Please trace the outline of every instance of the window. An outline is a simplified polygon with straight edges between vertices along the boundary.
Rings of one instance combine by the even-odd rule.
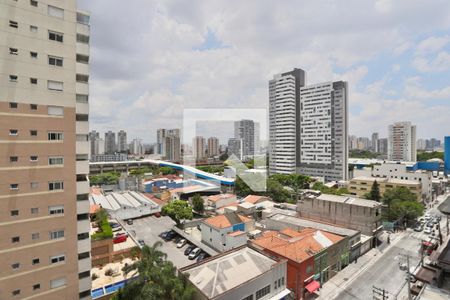
[[[19,184],[10,184],[10,190],[18,190],[19,188]]]
[[[54,256],[50,257],[50,263],[52,264],[65,261],[65,255],[56,255],[58,256]]]
[[[18,55],[18,49],[16,48],[9,48],[10,53],[9,51],[9,53],[12,55]]]
[[[85,297],[91,296],[91,290],[87,290],[79,293],[79,298],[81,299]]]
[[[62,44],[63,40],[63,33],[60,33],[52,31],[48,31],[48,36],[50,41],[51,40],[59,42],[61,42]]]
[[[30,32],[36,33],[38,31],[38,27],[33,25],[30,25]]]
[[[37,162],[38,160],[38,156],[30,156],[30,161],[33,162]]]
[[[17,162],[18,160],[18,156],[10,156],[10,162]]]
[[[49,157],[48,162],[49,165],[63,165],[64,161],[64,158],[62,157]]]
[[[13,109],[17,109],[18,108],[18,104],[15,102],[9,102],[9,108]]]
[[[40,259],[38,258],[34,258],[32,261],[32,265],[35,265],[40,263]]]
[[[85,213],[86,214],[78,214],[77,217],[77,221],[86,220],[90,219],[89,218],[89,214]]]
[[[81,13],[77,12],[77,22],[80,23],[87,25],[89,25],[90,17],[89,15],[85,15]]]
[[[83,253],[79,253],[78,255],[78,259],[80,260],[85,259],[90,257],[90,253],[89,252],[85,252]]]
[[[80,74],[76,74],[76,80],[77,82],[88,83],[89,79],[89,76],[88,75]]]
[[[89,237],[89,233],[87,232],[79,234],[78,235],[78,240],[82,240],[90,238]]]
[[[30,135],[33,136],[37,136],[37,130],[30,130]]]
[[[78,194],[77,197],[77,201],[85,201],[89,200],[89,194]]]
[[[30,54],[31,58],[37,58],[38,57],[38,53],[36,52],[30,51]]]
[[[243,300],[253,300],[253,294],[250,295],[242,299]]]
[[[33,189],[38,188],[39,185],[38,182],[31,182],[30,184],[30,188]]]
[[[64,212],[64,206],[62,205],[58,205],[60,206],[49,206],[49,213],[50,215],[57,214],[63,214]]]
[[[76,141],[80,141],[80,142],[84,141],[88,141],[89,140],[89,136],[86,134],[77,134],[76,137]]]
[[[21,292],[20,289],[16,289],[18,290],[14,290],[12,293],[13,297],[14,296],[20,295]]]
[[[63,140],[63,133],[59,132],[49,132],[48,135],[48,140]]]
[[[32,233],[32,240],[38,240],[40,238],[40,234],[38,233]]]
[[[51,90],[59,91],[63,91],[63,82],[48,80],[48,89]]]
[[[20,265],[20,263],[14,263],[11,265],[12,269],[19,269]]]
[[[49,190],[63,190],[63,181],[56,181],[54,182],[49,182]]]
[[[48,115],[64,116],[64,107],[58,106],[48,106]]]
[[[30,104],[30,110],[37,110],[37,104]]]
[[[16,129],[10,129],[9,134],[11,136],[17,136],[18,134],[18,130]]]
[[[18,216],[19,215],[19,211],[17,210],[11,210],[10,212],[11,216]]]
[[[30,83],[33,84],[37,84],[38,82],[37,78],[30,78]]]
[[[88,159],[89,161],[88,154],[76,154],[76,161],[88,161]]]
[[[88,95],[77,94],[76,97],[76,101],[80,103],[88,103]]]
[[[9,26],[14,28],[18,28],[18,22],[10,20],[9,22]]]
[[[39,208],[31,208],[31,214],[38,214],[39,210]]]
[[[57,288],[65,285],[66,283],[66,282],[65,278],[61,278],[59,279],[55,279],[50,281],[50,288]]]
[[[85,44],[89,44],[89,41],[90,37],[86,35],[81,34],[77,34],[77,42],[83,43]]]
[[[76,61],[80,63],[88,64],[89,62],[89,56],[80,54],[77,54],[76,57]]]
[[[38,1],[36,0],[30,0],[30,5],[33,6],[37,7],[38,5]]]
[[[16,243],[20,242],[20,237],[18,236],[14,237],[12,237],[11,241],[13,242],[11,243]]]
[[[85,278],[90,276],[90,271],[84,271],[86,272],[79,273],[79,279]]]
[[[48,64],[51,65],[61,67],[63,66],[63,57],[49,56],[48,57]]]
[[[16,75],[9,75],[10,81],[13,82],[17,82],[18,78],[18,76]]]
[[[88,121],[88,114],[76,114],[76,121]]]
[[[40,288],[40,284],[34,284],[33,286],[33,290],[39,290]]]
[[[60,231],[56,231],[50,232],[50,239],[56,239],[63,238],[64,236],[64,230],[58,230]]]
[[[270,285],[267,286],[261,289],[256,292],[256,300],[263,298],[264,296],[270,293]]]
[[[63,19],[64,17],[64,10],[60,8],[54,6],[48,5],[48,15],[54,17]]]

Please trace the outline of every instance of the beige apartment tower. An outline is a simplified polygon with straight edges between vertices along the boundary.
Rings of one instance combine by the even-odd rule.
[[[77,12],[76,0],[59,1],[55,0],[0,0],[0,123],[0,299],[90,299],[91,280],[90,275],[89,203],[88,199],[89,185],[87,178],[89,171],[88,159],[89,151],[88,137],[89,51],[89,15],[83,12]]]

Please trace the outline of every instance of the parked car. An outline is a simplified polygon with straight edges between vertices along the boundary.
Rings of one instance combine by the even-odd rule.
[[[165,238],[168,233],[168,231],[164,231],[166,232],[161,232],[159,235],[159,237],[163,238],[161,239],[165,239]]]
[[[197,247],[193,245],[189,245],[188,248],[187,246],[184,252],[184,255],[189,255],[192,251],[193,250]]]
[[[178,234],[174,231],[169,231],[163,238],[166,242],[169,241],[173,240],[177,235]]]
[[[425,235],[426,234],[430,234],[432,232],[430,227],[426,227],[424,230]]]
[[[192,251],[189,255],[188,258],[189,260],[193,260],[201,253],[201,249],[197,247],[198,248],[196,248],[193,250]]]
[[[203,252],[197,257],[197,262],[200,262],[209,257],[209,255],[207,253]]]
[[[417,225],[414,229],[414,231],[419,232],[423,231],[423,226],[421,225]]]
[[[121,227],[120,224],[113,222],[109,222],[109,226],[110,224],[111,228],[114,228]]]
[[[113,233],[114,232],[121,231],[122,229],[122,227],[120,226],[118,227],[112,228]]]
[[[126,235],[118,235],[120,236],[116,236],[113,240],[114,245],[115,244],[125,242],[127,240],[128,236]]]
[[[157,212],[153,214],[156,218],[160,218],[161,216],[162,215],[158,212]]]
[[[140,247],[146,246],[145,245],[145,244],[144,240],[140,239],[139,241],[138,239],[138,243]]]
[[[176,244],[177,248],[181,248],[185,245],[186,245],[187,242],[186,239],[182,239]]]
[[[130,219],[128,220],[127,221],[128,226],[129,225],[133,225],[133,221],[134,220]]]

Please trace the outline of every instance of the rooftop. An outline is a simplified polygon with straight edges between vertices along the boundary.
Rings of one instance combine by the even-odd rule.
[[[351,181],[355,180],[360,181],[367,181],[372,182],[376,181],[380,183],[381,182],[387,183],[404,184],[415,185],[419,185],[421,184],[417,181],[407,180],[391,178],[374,177],[364,176],[361,176],[351,179]]]
[[[333,202],[350,204],[360,206],[369,207],[371,208],[381,206],[381,203],[380,203],[376,201],[359,198],[346,196],[324,194],[319,195],[316,199],[326,201]]]
[[[256,277],[269,271],[279,262],[248,247],[242,247],[214,257],[203,262],[191,265],[180,270],[184,274],[189,274],[189,280],[205,295],[209,298],[216,297],[251,280]]]
[[[225,213],[225,214],[212,217],[209,218],[203,221],[207,224],[217,228],[227,228],[237,224],[249,222],[251,219],[241,215],[234,213]]]
[[[262,199],[266,199],[267,197],[256,195],[249,195],[243,199],[244,202],[248,202],[249,203],[254,204]]]
[[[223,199],[228,199],[236,197],[236,195],[232,194],[219,194],[217,195],[213,195],[208,197],[208,200],[214,202],[216,202]]]

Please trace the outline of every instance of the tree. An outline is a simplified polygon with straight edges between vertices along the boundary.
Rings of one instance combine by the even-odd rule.
[[[176,268],[171,262],[167,260],[167,255],[158,249],[162,246],[162,242],[157,242],[152,246],[143,246],[141,253],[141,260],[137,261],[130,265],[125,266],[122,270],[127,275],[132,272],[136,272],[140,275],[135,279],[127,283],[124,288],[120,289],[113,299],[118,300],[126,300],[130,299],[137,300],[158,300],[162,299],[175,300],[188,300],[192,299],[195,291],[192,285],[183,277],[176,276]]]
[[[100,174],[89,176],[90,183],[91,187],[93,185],[110,185],[117,184],[120,177],[120,173],[116,172],[108,172]]]
[[[373,200],[379,202],[381,201],[381,198],[379,186],[378,182],[375,180],[371,188],[371,190],[368,196],[369,196],[368,199]]]
[[[406,221],[411,220],[419,216],[423,213],[423,205],[417,202],[417,196],[413,193],[406,187],[399,187],[395,188],[386,190],[383,196],[383,202],[387,207],[387,213],[385,216],[385,218],[391,221]]]
[[[390,216],[392,220],[397,220],[403,223],[407,223],[412,221],[414,220],[423,214],[424,209],[423,205],[417,202],[405,201],[398,201],[393,204],[391,209]]]
[[[168,216],[174,220],[178,226],[180,225],[180,221],[184,219],[192,219],[193,216],[192,209],[186,201],[180,200],[174,200],[162,207],[162,212],[163,214]]]
[[[417,161],[426,161],[430,159],[437,158],[443,160],[444,160],[444,152],[440,152],[434,151],[432,152],[418,152],[417,155]]]
[[[201,213],[205,212],[204,211],[204,202],[202,198],[199,194],[195,194],[192,199],[193,208],[196,212]]]
[[[281,183],[276,180],[270,177],[267,181],[267,190],[265,194],[266,196],[271,197],[273,201],[278,202],[285,202],[290,200],[291,199],[291,195],[288,190],[284,188],[284,187]]]

